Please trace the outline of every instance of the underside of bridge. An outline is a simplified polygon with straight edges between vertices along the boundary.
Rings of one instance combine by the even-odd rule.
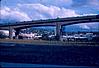
[[[50,26],[48,25],[52,26],[56,26],[56,32],[55,30],[56,35],[56,39],[59,40],[60,40],[61,32],[62,32],[61,29],[62,31],[62,26],[67,25],[69,25],[81,23],[86,23],[90,22],[88,23],[93,22],[99,22],[99,15],[94,15],[96,16],[88,16],[78,17],[68,18],[64,18],[60,19],[62,18],[58,19],[46,20],[30,21],[28,22],[29,21],[25,22],[22,23],[21,21],[19,24],[3,25],[0,25],[0,29],[1,29],[5,28],[9,30],[9,38],[12,39],[13,38],[12,35],[13,30],[17,31],[15,33],[15,37],[18,38],[19,33],[21,29],[27,28],[35,26]]]
[[[15,39],[18,39],[19,34],[21,30],[21,29],[25,29],[23,28],[13,28],[9,27],[9,38],[12,39],[13,39],[13,35],[12,37],[13,30],[15,30]],[[56,40],[60,40],[60,38],[62,30],[62,25],[61,27],[60,23],[56,23],[56,27],[55,32]],[[33,27],[32,25],[31,27]],[[49,24],[49,26],[50,26],[50,25]],[[39,26],[38,25],[38,27],[39,27]]]

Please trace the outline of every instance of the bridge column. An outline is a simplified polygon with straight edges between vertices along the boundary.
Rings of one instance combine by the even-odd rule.
[[[56,22],[56,40],[59,41],[60,40],[61,32],[61,26],[59,22]]]
[[[15,29],[15,39],[19,39],[18,38],[20,32],[20,29]]]
[[[11,27],[9,27],[9,39],[13,39],[13,28]]]

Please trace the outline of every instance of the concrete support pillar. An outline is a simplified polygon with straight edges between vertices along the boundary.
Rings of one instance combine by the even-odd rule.
[[[15,39],[19,39],[18,38],[20,32],[20,29],[15,29]]]
[[[13,28],[9,26],[9,38],[12,39],[13,39]]]
[[[60,40],[61,32],[61,27],[60,23],[56,22],[56,40],[59,41]]]

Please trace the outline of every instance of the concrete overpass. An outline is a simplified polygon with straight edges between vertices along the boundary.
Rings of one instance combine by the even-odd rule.
[[[10,36],[8,37],[12,38],[12,31],[13,29],[16,30],[15,36],[16,34],[16,37],[19,33],[20,29],[29,28],[29,27],[38,26],[56,26],[56,35],[59,39],[60,35],[60,32],[62,31],[60,31],[62,27],[62,26],[67,25],[75,24],[82,23],[86,23],[95,22],[99,22],[99,15],[89,15],[91,16],[87,16],[75,17],[61,18],[52,19],[42,20],[38,20],[28,21],[18,22],[5,24],[3,25],[4,24],[0,25],[0,30],[8,29],[9,30],[9,34]]]

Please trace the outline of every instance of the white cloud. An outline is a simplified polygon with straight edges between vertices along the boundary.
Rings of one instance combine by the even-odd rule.
[[[99,23],[97,22],[90,23],[92,22],[88,23],[84,23],[78,24],[75,25],[79,26],[79,28],[90,30],[88,29],[92,30],[90,29],[95,29],[99,30]]]
[[[1,15],[1,19],[6,19],[10,21],[14,20],[13,21],[15,20],[16,21],[24,21],[31,20],[27,14],[26,13],[15,10],[8,7],[3,7],[3,9],[2,7],[0,11]]]
[[[90,29],[90,27],[88,25],[84,24],[83,25],[79,24],[79,27],[83,29]]]
[[[73,10],[72,9],[60,8],[56,6],[50,5],[51,6],[47,6],[37,3],[39,4],[18,4],[19,7],[24,7],[24,5],[27,9],[31,10],[30,9],[35,11],[39,13],[39,14],[44,16],[47,17],[48,16],[50,18],[63,17],[67,17],[78,16],[78,14]]]
[[[98,15],[96,14],[92,14],[88,13],[90,14],[84,14],[79,16],[85,16],[94,15]]]
[[[55,18],[60,17],[61,18],[66,17],[81,16],[83,16],[78,14],[74,11],[76,10],[71,9],[67,9],[63,7],[59,8],[61,7],[54,6],[52,5],[48,6],[38,3],[33,4],[35,3],[31,4],[17,4],[17,6],[12,8],[6,7],[2,7],[1,12],[2,19],[3,18],[10,20],[13,19],[11,20],[24,21],[33,20],[38,19],[42,19]],[[59,1],[65,2],[66,1],[67,3],[68,0],[61,0]],[[82,14],[85,15],[95,15],[93,14]]]

